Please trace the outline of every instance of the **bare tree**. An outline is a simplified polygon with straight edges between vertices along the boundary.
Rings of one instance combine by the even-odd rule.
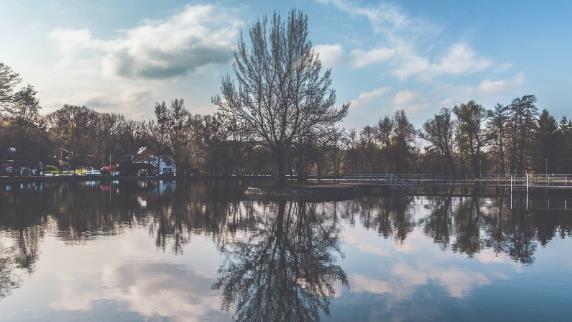
[[[494,141],[490,148],[492,154],[494,159],[497,160],[497,172],[498,170],[498,164],[500,164],[500,169],[502,170],[502,174],[505,174],[507,170],[506,159],[506,152],[507,148],[506,146],[508,138],[509,130],[507,126],[510,116],[509,106],[498,104],[492,109],[488,111],[488,117],[489,121],[488,128],[490,138]]]
[[[533,135],[536,125],[536,120],[538,113],[538,109],[536,106],[536,97],[533,95],[526,95],[519,98],[515,98],[510,105],[511,116],[511,120],[509,125],[511,130],[511,149],[510,157],[511,173],[524,173],[530,164],[530,155],[533,144]]]
[[[12,102],[5,107],[5,110],[11,118],[15,120],[19,127],[26,129],[33,125],[37,125],[40,123],[41,119],[39,112],[41,108],[37,96],[37,92],[32,85],[28,85],[17,91],[13,96]]]
[[[476,175],[480,175],[480,165],[483,155],[482,150],[489,138],[486,131],[481,126],[486,116],[486,111],[482,106],[471,100],[465,104],[461,104],[453,108],[453,111],[457,117],[458,127],[457,139],[461,156],[466,153],[468,153],[475,176]]]
[[[452,174],[455,175],[455,169],[453,156],[455,124],[451,117],[450,109],[444,108],[437,114],[435,114],[433,118],[426,121],[423,126],[423,131],[419,132],[420,136],[431,144],[430,148],[436,149],[447,161]]]
[[[280,184],[285,184],[285,155],[295,140],[316,130],[334,125],[346,116],[350,104],[345,104],[339,109],[334,108],[336,97],[335,92],[331,87],[330,68],[322,74],[322,65],[308,38],[308,17],[300,11],[291,10],[285,23],[277,13],[272,17],[269,29],[267,17],[257,21],[250,29],[250,48],[241,35],[233,64],[236,83],[228,75],[222,81],[221,94],[213,97],[212,101],[225,116],[235,119],[240,126],[240,130],[248,134],[254,139],[265,142],[274,155]]]
[[[158,128],[158,134],[164,138],[169,148],[173,154],[176,164],[184,171],[190,169],[190,155],[188,145],[192,138],[189,119],[190,114],[184,106],[184,102],[183,99],[174,99],[168,108],[165,102],[155,104],[155,112]]]
[[[415,160],[414,156],[416,152],[414,145],[417,132],[412,124],[410,123],[404,110],[396,110],[393,116],[393,120],[395,125],[392,138],[392,155],[394,164],[393,168],[396,173],[406,171],[411,168],[416,168]]]
[[[384,148],[388,148],[391,143],[391,137],[393,133],[395,125],[394,120],[387,115],[379,119],[376,130],[376,137],[378,141],[382,144]]]
[[[13,91],[16,86],[20,82],[20,78],[18,73],[14,72],[10,67],[0,62],[0,109],[7,103],[12,102]]]

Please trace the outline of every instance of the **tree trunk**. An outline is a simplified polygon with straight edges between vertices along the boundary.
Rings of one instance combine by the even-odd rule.
[[[303,143],[301,143],[300,142],[298,151],[297,178],[297,183],[301,184],[305,182],[306,175],[305,158],[305,147]]]
[[[455,176],[455,166],[453,158],[451,154],[449,153],[447,153],[447,159],[450,167],[449,171],[452,173],[453,179]]]
[[[334,152],[334,156],[333,165],[334,166],[333,171],[333,182],[336,183],[337,177],[337,165],[338,167],[337,160],[337,152],[338,154],[337,148]]]
[[[284,154],[282,150],[278,148],[275,152],[276,162],[277,166],[277,170],[278,184],[281,186],[286,186],[285,173]]]
[[[501,126],[500,137],[498,143],[499,148],[500,156],[502,171],[503,176],[504,176],[506,172],[506,168],[504,150],[503,144],[504,132],[502,131],[502,127]]]

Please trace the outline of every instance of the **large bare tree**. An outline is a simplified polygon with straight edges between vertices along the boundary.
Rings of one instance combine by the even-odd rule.
[[[450,109],[443,108],[438,114],[435,114],[433,118],[426,121],[423,125],[423,131],[419,131],[420,137],[424,139],[430,143],[429,148],[433,148],[445,158],[448,163],[449,169],[453,175],[455,175],[454,152],[454,135],[456,123],[451,118]]]
[[[280,184],[285,184],[285,155],[295,141],[302,137],[333,126],[346,116],[350,104],[344,104],[338,110],[334,107],[336,99],[335,91],[331,87],[330,68],[322,72],[322,65],[309,40],[308,17],[300,11],[291,10],[285,23],[278,14],[274,14],[269,24],[267,16],[256,22],[249,30],[250,41],[248,45],[241,34],[234,57],[234,82],[228,75],[222,80],[221,93],[211,99],[222,113],[240,124],[239,130],[255,139],[265,142],[274,155]]]

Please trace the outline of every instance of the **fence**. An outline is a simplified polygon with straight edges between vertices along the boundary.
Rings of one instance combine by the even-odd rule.
[[[492,176],[478,177],[470,175],[461,175],[425,174],[382,174],[368,173],[343,176],[335,179],[336,182],[347,183],[359,183],[401,185],[468,185],[479,184],[489,186],[511,186],[515,188],[527,188],[541,187],[558,188],[572,188],[572,174],[552,174],[544,175],[532,174],[517,176]],[[320,179],[324,182],[334,182],[333,178]]]

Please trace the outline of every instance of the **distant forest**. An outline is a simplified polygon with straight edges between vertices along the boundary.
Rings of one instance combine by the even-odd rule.
[[[147,147],[156,154],[172,156],[177,165],[177,175],[197,174],[215,176],[248,175],[296,175],[301,182],[309,175],[325,176],[372,173],[431,173],[474,176],[537,173],[572,173],[572,122],[565,117],[558,120],[546,110],[539,111],[535,95],[527,95],[487,108],[472,100],[450,108],[442,108],[419,128],[415,128],[404,111],[399,110],[390,115],[380,116],[379,121],[360,130],[341,128],[338,123],[347,115],[349,103],[335,109],[335,92],[331,87],[330,70],[322,71],[319,59],[308,39],[307,17],[299,11],[292,11],[285,22],[278,15],[260,20],[250,28],[250,42],[240,39],[235,54],[233,79],[228,75],[222,80],[221,93],[212,99],[219,111],[211,115],[191,114],[181,99],[155,104],[155,119],[141,122],[130,120],[118,113],[100,113],[85,106],[65,105],[50,114],[42,114],[37,92],[32,85],[21,86],[21,77],[7,65],[0,63],[0,161],[13,160],[17,166],[37,167],[49,165],[59,167],[64,159],[67,167],[91,166],[99,167],[136,153],[140,147]]]

